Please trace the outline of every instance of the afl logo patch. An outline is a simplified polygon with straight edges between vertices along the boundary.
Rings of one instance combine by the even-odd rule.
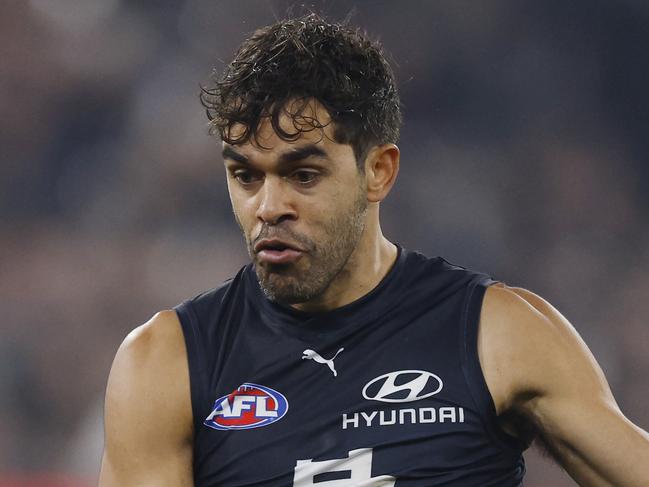
[[[288,408],[288,402],[284,395],[268,387],[251,383],[244,383],[233,392],[216,400],[212,411],[203,424],[216,430],[234,430],[251,429],[266,426],[279,420],[286,415]]]
[[[434,395],[440,392],[443,386],[442,380],[436,375],[427,371],[415,370],[401,370],[382,375],[368,382],[362,390],[362,394],[365,399],[391,403],[411,402],[423,399]]]

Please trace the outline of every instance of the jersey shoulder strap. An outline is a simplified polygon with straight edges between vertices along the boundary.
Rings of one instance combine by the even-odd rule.
[[[204,409],[210,404],[211,394],[209,390],[210,376],[215,369],[213,361],[219,357],[209,351],[217,350],[220,333],[216,328],[221,321],[219,317],[226,308],[225,303],[231,299],[233,291],[240,286],[243,267],[235,277],[226,281],[221,285],[198,295],[174,307],[179,319],[185,341],[188,363],[193,417],[195,432],[200,428],[202,421],[210,412]]]

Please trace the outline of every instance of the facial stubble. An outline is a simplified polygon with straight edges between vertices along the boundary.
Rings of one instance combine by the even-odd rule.
[[[251,259],[255,262],[254,243],[262,238],[278,238],[297,243],[305,250],[304,254],[296,263],[284,264],[261,264],[256,262],[255,269],[258,281],[266,297],[271,300],[283,304],[297,304],[307,302],[322,295],[341,274],[358,244],[365,227],[365,218],[367,211],[367,197],[364,188],[359,187],[355,200],[347,211],[341,210],[320,225],[320,237],[315,241],[303,235],[296,234],[286,223],[264,226],[260,234],[254,240],[244,234]],[[240,228],[242,223],[237,218]]]

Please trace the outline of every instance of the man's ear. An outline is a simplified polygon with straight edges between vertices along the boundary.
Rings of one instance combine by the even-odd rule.
[[[399,148],[393,143],[374,146],[369,152],[364,162],[368,202],[374,203],[382,201],[387,196],[395,182],[399,170],[400,154]]]

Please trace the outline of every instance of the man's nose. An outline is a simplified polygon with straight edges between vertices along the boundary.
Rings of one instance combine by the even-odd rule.
[[[258,219],[267,224],[274,225],[286,220],[293,220],[297,218],[297,214],[290,196],[290,192],[282,178],[278,177],[266,177],[262,188],[259,193],[260,199],[256,215]]]

